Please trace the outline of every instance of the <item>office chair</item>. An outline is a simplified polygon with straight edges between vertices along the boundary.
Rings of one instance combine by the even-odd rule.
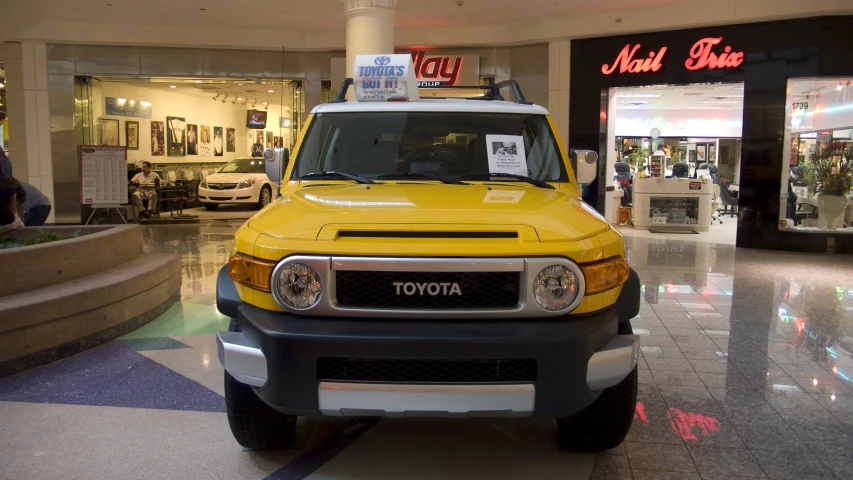
[[[718,208],[717,213],[721,215],[728,215],[733,218],[737,214],[736,209],[738,205],[738,198],[733,198],[731,194],[728,189],[728,183],[720,182],[720,184],[714,186],[719,186],[721,195],[721,199],[724,206],[723,210]],[[727,208],[731,205],[731,211]]]
[[[191,215],[183,214],[183,210],[186,204],[192,202],[196,199],[198,180],[193,180],[186,185],[184,189],[175,190],[176,195],[168,198],[166,200],[170,201],[170,217],[176,219],[194,219],[199,217],[196,215]]]

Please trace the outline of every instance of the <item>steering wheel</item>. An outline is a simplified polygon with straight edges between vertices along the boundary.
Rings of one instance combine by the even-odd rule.
[[[438,162],[442,163],[459,161],[459,157],[458,153],[451,149],[440,145],[427,145],[429,146],[418,147],[411,153],[409,158],[411,163],[422,162]]]

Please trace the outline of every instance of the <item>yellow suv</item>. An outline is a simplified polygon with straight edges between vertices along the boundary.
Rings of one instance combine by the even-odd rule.
[[[314,108],[294,150],[269,150],[264,153],[270,178],[280,185],[280,197],[251,218],[235,235],[231,259],[217,279],[217,306],[232,319],[229,331],[217,333],[219,359],[225,368],[225,394],[230,427],[240,445],[256,449],[286,448],[292,438],[297,417],[346,416],[554,417],[563,441],[572,449],[592,451],[618,446],[628,432],[635,412],[639,342],[628,321],[639,312],[639,277],[628,267],[622,235],[582,200],[573,164],[595,173],[596,156],[590,152],[568,152],[561,144],[546,109],[526,102],[515,81],[478,88],[485,92],[472,98],[388,99],[384,101],[346,101],[349,78],[334,102]],[[505,101],[499,92],[509,86],[515,101]]]

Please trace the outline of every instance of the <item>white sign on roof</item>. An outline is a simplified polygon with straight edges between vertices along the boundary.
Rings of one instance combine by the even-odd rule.
[[[353,79],[357,102],[383,101],[414,101],[419,99],[419,93],[411,55],[399,54],[395,55],[357,55],[353,75]]]

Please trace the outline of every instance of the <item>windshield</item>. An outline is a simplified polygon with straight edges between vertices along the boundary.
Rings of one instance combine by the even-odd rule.
[[[263,158],[239,158],[233,160],[220,169],[218,173],[265,173],[265,167]]]
[[[410,173],[429,174],[442,177],[480,177],[495,173],[509,173],[552,182],[568,182],[567,174],[546,116],[541,115],[479,113],[360,112],[323,114],[315,117],[303,143],[292,175],[293,179],[320,172],[344,172],[370,179]],[[413,176],[407,180],[419,180]]]

